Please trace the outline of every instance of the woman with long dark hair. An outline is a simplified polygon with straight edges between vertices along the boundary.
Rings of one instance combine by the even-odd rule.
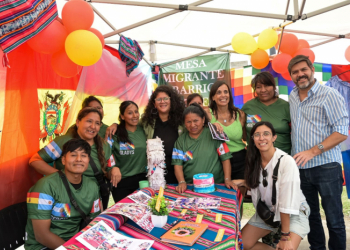
[[[220,132],[224,131],[230,140],[226,142],[232,156],[230,160],[231,164],[231,176],[225,178],[232,178],[227,180],[232,181],[234,184],[239,186],[242,193],[245,194],[244,181],[244,171],[246,151],[245,148],[246,146],[241,139],[244,139],[245,131],[244,133],[245,125],[245,114],[234,105],[231,91],[228,85],[223,81],[216,81],[211,88],[209,98],[209,108],[208,115],[211,123],[215,124],[218,128]]]
[[[110,146],[98,135],[102,122],[102,114],[95,108],[87,107],[79,111],[77,118],[76,123],[73,127],[71,133],[61,136],[56,138],[46,146],[40,150],[30,159],[30,166],[34,168],[38,172],[44,175],[47,175],[55,172],[59,170],[65,170],[61,160],[61,155],[63,146],[65,143],[73,138],[80,138],[87,141],[91,147],[91,158],[94,162],[101,176],[108,175],[111,179],[112,184],[116,186],[119,181],[116,173],[120,170],[118,168],[114,168],[114,159],[113,159]],[[94,172],[90,163],[88,169],[83,174],[99,184],[94,174]],[[108,199],[103,201],[104,208],[106,208],[108,204]],[[51,163],[54,162],[54,167],[52,167],[47,163]],[[110,169],[106,168],[109,163]]]
[[[132,101],[123,101],[119,108],[119,123],[117,133],[113,136],[114,144],[113,142],[112,152],[116,160],[116,166],[121,170],[121,180],[116,187],[112,188],[112,194],[115,202],[119,201],[139,188],[139,181],[146,180],[146,169],[147,165],[146,146],[146,136],[143,129],[139,124],[139,120],[140,116],[137,104]]]
[[[174,144],[178,137],[183,133],[182,116],[185,106],[182,98],[171,86],[163,85],[157,87],[150,97],[148,104],[141,119],[141,125],[145,132],[147,139],[150,139],[158,137],[163,141],[165,156],[165,160],[167,172],[165,176],[166,182],[172,184],[177,183],[174,171],[174,166],[171,164],[172,152]],[[106,136],[110,136],[114,134],[117,129],[117,125],[113,124],[106,130]]]
[[[242,230],[242,236],[244,249],[275,249],[270,246],[257,241],[271,232],[276,232],[281,224],[281,239],[276,249],[281,249],[296,250],[302,239],[310,232],[308,217],[310,213],[310,209],[300,188],[299,170],[293,158],[282,150],[274,147],[274,143],[277,138],[276,132],[271,123],[267,122],[258,122],[252,127],[247,156],[247,165],[245,171],[245,181],[247,186],[251,189],[253,206],[257,209],[255,214]]]
[[[91,107],[97,109],[101,114],[103,120],[104,114],[103,106],[101,101],[102,100],[100,100],[94,96],[90,96],[86,98],[85,98],[82,104],[82,109],[86,108],[87,107]],[[103,138],[105,138],[106,129],[109,127],[101,121],[101,126],[99,131],[98,134]],[[74,125],[73,125],[67,130],[66,134],[72,133],[72,132]]]
[[[187,184],[193,183],[193,175],[200,173],[212,173],[214,176],[215,183],[221,183],[225,182],[226,188],[236,188],[230,180],[223,181],[227,178],[230,179],[231,171],[230,160],[231,156],[225,142],[213,139],[210,131],[208,127],[209,120],[206,113],[198,104],[194,103],[185,109],[183,116],[183,120],[187,131],[178,138],[174,146],[172,157],[172,163],[175,168],[175,174],[179,184],[176,188],[176,192],[183,193],[187,188]]]

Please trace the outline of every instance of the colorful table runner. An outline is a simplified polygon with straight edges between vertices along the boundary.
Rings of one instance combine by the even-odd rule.
[[[197,210],[189,209],[184,218],[187,220],[195,221],[197,213],[204,215],[202,223],[208,224],[208,228],[202,236],[197,241],[194,245],[190,247],[162,242],[160,238],[165,232],[171,228],[170,224],[178,219],[180,214],[182,209],[175,208],[170,214],[166,225],[162,228],[155,228],[149,233],[139,227],[137,224],[130,220],[126,221],[126,218],[120,215],[111,215],[103,214],[97,217],[91,224],[63,245],[68,249],[88,249],[75,239],[75,238],[96,223],[101,220],[105,221],[109,226],[118,232],[126,236],[139,239],[155,240],[151,249],[160,249],[164,250],[177,249],[183,249],[187,250],[194,249],[198,250],[205,249],[219,250],[220,249],[235,249],[233,250],[243,249],[240,228],[240,210],[242,203],[242,195],[234,190],[228,189],[223,185],[220,184],[216,186],[216,191],[209,194],[201,194],[193,192],[193,186],[189,185],[185,193],[180,194],[175,191],[175,186],[168,185],[164,192],[165,198],[175,201],[178,198],[190,198],[199,197],[212,198],[216,197],[221,198],[220,208],[207,210],[201,209]],[[213,242],[220,228],[225,229],[225,234],[221,242]],[[145,188],[141,190],[150,196],[154,196],[157,192],[150,188]],[[221,223],[215,223],[215,218],[217,213],[223,214]],[[125,198],[119,203],[134,203],[131,199]],[[179,219],[180,221],[185,219]]]

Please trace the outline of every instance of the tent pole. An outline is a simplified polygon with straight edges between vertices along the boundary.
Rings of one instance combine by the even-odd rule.
[[[88,2],[96,14],[109,26],[114,30],[116,30],[116,29],[113,25],[113,24],[108,21],[109,20],[105,18],[92,4],[93,3]]]
[[[302,19],[310,18],[310,17],[325,13],[326,12],[342,7],[350,4],[350,0],[348,0],[323,8],[320,9],[303,15]]]
[[[212,51],[203,51],[205,52],[201,52],[187,57],[183,58],[177,60],[164,65],[160,66],[160,68],[163,68],[176,63],[189,59],[195,57],[211,52]]]
[[[310,48],[314,48],[314,47],[322,45],[339,39],[341,38],[331,38],[331,39],[318,43],[310,46]]]
[[[306,31],[293,30],[289,29],[285,29],[286,33],[287,32],[299,33],[304,34],[317,35],[322,36],[333,37],[338,38],[342,35],[333,34],[325,33],[316,32]],[[346,37],[346,36],[344,37],[350,39],[350,37]]]
[[[166,42],[158,41],[153,41],[154,43],[168,45],[184,47],[200,49],[211,51],[217,51],[224,52],[237,53],[232,50],[226,50],[218,48],[212,47],[214,48],[208,47],[198,46],[192,45],[182,44]]]
[[[303,0],[303,1],[300,8],[299,15],[302,16],[304,8],[306,1],[307,0]]]
[[[298,0],[294,0],[294,19],[297,20],[299,19],[299,11]]]
[[[282,19],[282,20],[287,19],[287,15],[284,15],[269,13],[254,12],[237,10],[224,9],[204,7],[200,7],[189,5],[184,5],[166,4],[160,3],[142,2],[132,1],[110,0],[91,0],[92,2],[99,3],[104,3],[115,4],[128,5],[148,7],[164,8],[168,8],[176,10],[188,10],[206,12],[218,13],[227,14],[239,15],[248,16],[252,16],[265,18]]]
[[[177,13],[182,12],[182,10],[172,10],[165,13],[152,17],[136,23],[130,25],[120,29],[114,31],[106,34],[103,36],[106,38],[110,37],[117,34],[143,25],[160,19]],[[196,5],[194,6],[200,5],[211,1],[213,0],[202,0],[189,4],[192,5]]]
[[[287,3],[285,13],[286,15],[288,12],[290,1],[291,0],[288,0]],[[286,20],[287,19],[284,19],[284,23]]]

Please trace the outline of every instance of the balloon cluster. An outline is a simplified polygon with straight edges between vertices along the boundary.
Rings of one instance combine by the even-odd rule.
[[[62,21],[58,18],[37,35],[28,41],[29,46],[36,51],[45,54],[52,54],[51,63],[52,67],[57,74],[63,77],[69,78],[78,74],[83,66],[89,66],[94,64],[99,60],[102,55],[102,51],[105,44],[103,35],[97,30],[91,27],[94,20],[94,13],[92,7],[86,2],[82,0],[71,0],[65,4],[62,10]]]
[[[307,55],[312,62],[312,64],[315,60],[315,53],[311,50],[307,40],[299,39],[293,34],[283,33],[282,40],[280,35],[277,35],[276,31],[272,29],[266,29],[261,32],[258,38],[258,43],[250,34],[243,32],[238,33],[232,38],[231,45],[236,52],[242,54],[251,54],[251,63],[254,68],[261,69],[266,67],[269,63],[270,58],[268,54],[265,50],[269,49],[275,46],[276,50],[280,44],[279,53],[272,61],[272,67],[275,72],[279,73],[287,80],[291,80],[289,73],[287,68],[290,60],[297,55]],[[349,60],[350,58],[350,48],[349,50]]]

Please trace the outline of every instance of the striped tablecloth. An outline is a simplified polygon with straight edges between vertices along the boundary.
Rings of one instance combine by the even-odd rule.
[[[172,249],[194,249],[198,250],[205,249],[211,249],[215,250],[222,249],[243,249],[240,228],[240,210],[242,203],[241,193],[231,189],[227,189],[224,185],[216,185],[216,191],[209,194],[200,194],[192,191],[193,186],[189,185],[185,193],[180,194],[175,191],[175,186],[168,185],[164,192],[165,197],[171,200],[175,200],[179,198],[206,197],[206,198],[217,197],[221,198],[220,208],[208,210],[200,209],[196,212],[204,215],[202,223],[208,224],[208,228],[202,236],[197,241],[194,245],[190,247],[161,242],[160,238],[166,231],[170,229],[170,224],[177,219],[180,214],[181,210],[176,208],[171,212],[166,225],[162,228],[155,228],[149,233],[148,233],[131,220],[126,220],[122,215],[111,215],[103,214],[97,217],[91,224],[63,245],[68,249],[87,249],[81,244],[75,238],[93,225],[102,220],[119,233],[129,237],[140,239],[154,240],[155,241],[151,249],[167,250]],[[225,234],[221,242],[214,242],[217,232],[221,228],[225,228]],[[157,192],[148,187],[141,190],[151,196],[155,195]],[[221,223],[215,223],[215,218],[217,212],[223,214]],[[120,201],[122,203],[134,203],[131,199],[126,198]],[[189,216],[185,219],[195,221],[196,219],[195,214],[193,217]],[[195,211],[192,209],[187,209],[190,211]]]

